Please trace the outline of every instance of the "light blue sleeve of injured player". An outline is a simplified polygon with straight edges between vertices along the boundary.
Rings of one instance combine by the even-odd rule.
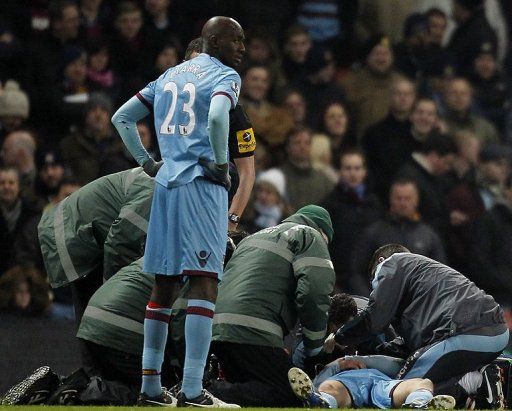
[[[214,161],[217,164],[225,164],[228,160],[228,144],[229,122],[229,112],[231,108],[231,100],[224,95],[214,95],[211,101],[208,116],[208,126],[210,143],[213,151]]]
[[[120,135],[125,145],[133,157],[137,162],[141,166],[151,158],[142,143],[137,128],[137,122],[148,115],[150,112],[146,106],[136,97],[134,96],[119,108],[113,116],[112,118],[112,122]]]

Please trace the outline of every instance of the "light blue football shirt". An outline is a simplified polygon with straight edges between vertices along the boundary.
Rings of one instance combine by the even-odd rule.
[[[157,182],[168,187],[175,187],[189,183],[197,177],[203,175],[203,169],[197,162],[201,156],[213,161],[213,151],[210,145],[208,127],[208,116],[210,104],[212,97],[219,94],[224,95],[230,99],[232,110],[237,104],[241,82],[240,77],[236,71],[208,54],[203,53],[198,56],[166,71],[156,80],[149,84],[136,95],[154,114],[155,129],[162,158],[164,162],[156,177]]]

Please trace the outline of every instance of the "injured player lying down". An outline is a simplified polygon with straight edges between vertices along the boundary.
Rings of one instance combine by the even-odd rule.
[[[455,405],[455,399],[448,395],[433,395],[433,384],[429,379],[417,378],[405,380],[396,380],[392,379],[378,370],[365,367],[364,363],[354,360],[356,369],[345,370],[340,372],[330,365],[326,367],[313,383],[306,373],[299,368],[290,369],[288,376],[291,387],[294,392],[303,402],[306,407],[337,408],[363,408],[370,407],[383,408],[452,409]]]

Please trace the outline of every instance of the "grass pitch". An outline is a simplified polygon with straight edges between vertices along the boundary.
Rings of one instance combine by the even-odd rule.
[[[22,406],[0,406],[0,411],[35,411],[39,410],[44,411],[52,411],[49,409],[53,409],[56,411],[154,411],[160,409],[164,409],[166,408],[152,407],[130,407],[96,406],[43,406],[45,405],[29,406],[24,405]],[[268,411],[305,410],[308,410],[304,408],[243,408],[243,410],[254,411]]]

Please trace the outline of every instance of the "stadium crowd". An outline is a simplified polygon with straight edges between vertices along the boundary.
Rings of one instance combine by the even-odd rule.
[[[234,131],[236,160],[254,152],[255,184],[248,203],[229,224],[252,233],[286,222],[305,221],[329,236],[329,254],[335,269],[334,290],[368,298],[371,290],[367,266],[376,248],[398,242],[412,252],[451,266],[495,298],[510,319],[512,288],[512,49],[512,12],[510,2],[497,0],[341,1],[220,2],[155,0],[135,1],[67,0],[24,2],[6,0],[0,3],[0,158],[0,310],[29,315],[71,316],[72,297],[78,325],[93,293],[123,266],[139,275],[141,256],[149,211],[147,201],[152,195],[152,185],[126,148],[110,120],[118,107],[168,69],[184,61],[188,43],[199,35],[202,26],[213,14],[235,17],[246,30],[245,55],[238,71],[242,79],[239,102],[248,117]],[[71,219],[83,225],[78,232],[76,249],[100,246],[113,260],[89,260],[90,266],[71,280],[64,262],[61,275],[45,271],[52,266],[41,254],[42,228],[59,249],[58,218]],[[150,117],[136,125],[143,144],[153,159],[160,159],[153,123]],[[95,186],[119,195],[119,201],[102,207]],[[66,206],[102,213],[106,220],[64,209],[62,200],[68,197]],[[214,329],[214,350],[220,359],[229,351]],[[332,227],[310,209],[312,203],[321,206],[331,215]],[[242,402],[225,394],[227,387],[212,387],[212,392],[227,401]],[[90,289],[74,281],[82,276],[95,279]],[[83,324],[81,339],[98,343]],[[269,354],[253,347],[246,354]],[[146,185],[150,192],[128,193]],[[225,274],[236,272],[236,258]],[[126,221],[140,229],[123,227]],[[135,184],[137,177],[148,181]]]

